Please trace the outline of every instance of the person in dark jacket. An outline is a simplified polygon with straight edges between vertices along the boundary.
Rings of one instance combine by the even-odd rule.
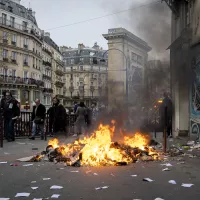
[[[33,121],[32,128],[32,136],[28,139],[35,140],[35,138],[37,126],[39,127],[41,135],[41,140],[45,139],[44,138],[44,125],[46,110],[45,106],[42,104],[41,104],[39,99],[38,98],[35,102],[36,104],[37,105],[33,107],[32,118],[32,123]]]
[[[50,124],[53,126],[53,134],[55,134],[60,131],[65,131],[66,121],[66,111],[62,104],[60,104],[60,100],[56,97],[54,97],[53,100],[53,105],[48,111]]]
[[[15,98],[13,98],[11,93],[8,91],[6,91],[6,95],[2,106],[4,121],[4,130],[5,138],[9,141],[7,142],[15,141],[14,129],[14,125],[15,121],[19,118],[20,114],[20,110],[18,102]]]
[[[172,132],[172,102],[167,93],[165,92],[163,96],[164,96],[163,101],[160,107],[160,114],[161,124],[163,127],[163,129],[165,125],[167,129],[167,135],[168,137],[171,136]],[[167,112],[165,117],[165,110],[167,107]]]

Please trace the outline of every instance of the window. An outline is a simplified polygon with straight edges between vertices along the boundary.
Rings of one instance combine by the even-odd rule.
[[[83,71],[83,66],[80,66],[80,70]]]
[[[83,63],[84,62],[84,58],[80,58],[80,62]]]
[[[93,58],[90,58],[90,64],[93,64]]]
[[[3,50],[3,58],[8,58],[8,50],[4,49]]]
[[[24,48],[28,48],[28,38],[24,38]]]
[[[28,55],[24,55],[24,64],[28,64]]]
[[[84,86],[82,81],[81,83],[80,81],[80,86]]]
[[[17,40],[17,35],[13,34],[15,35],[12,35],[12,42],[15,42],[16,44]]]
[[[24,78],[28,78],[28,71],[24,71]]]
[[[5,26],[6,25],[7,17],[7,15],[6,14],[2,14],[2,22]]]
[[[91,66],[91,71],[93,71],[93,66]]]
[[[77,86],[79,86],[79,82],[77,82]]]
[[[39,99],[40,99],[40,92],[38,91],[33,91],[33,98],[34,100]]]
[[[93,86],[93,82],[91,82],[91,86]]]
[[[16,70],[12,70],[12,76],[15,77],[16,77]]]
[[[71,59],[71,64],[74,64],[74,59]]]
[[[3,40],[8,40],[8,32],[3,32]]]
[[[12,50],[11,58],[12,56],[12,60],[16,60],[17,53],[13,51]]]
[[[27,30],[27,22],[24,22],[23,20],[22,25],[23,30]]]
[[[10,26],[13,27],[15,26],[15,18],[14,17],[10,17]]]

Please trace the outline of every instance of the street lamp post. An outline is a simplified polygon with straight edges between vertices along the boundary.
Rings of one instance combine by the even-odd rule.
[[[122,50],[115,48],[111,48],[113,49],[108,49],[108,50],[104,52],[103,57],[104,58],[105,54],[109,51],[114,50],[118,51],[122,53],[126,61],[126,68],[125,69],[117,70],[108,70],[111,71],[125,71],[126,73],[126,100],[128,104],[128,60],[126,56],[123,51],[120,51]],[[105,62],[105,60],[106,59],[101,59],[101,61]]]

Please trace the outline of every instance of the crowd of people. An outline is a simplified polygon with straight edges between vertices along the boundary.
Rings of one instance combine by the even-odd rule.
[[[66,132],[67,120],[67,114],[66,110],[57,97],[52,98],[52,106],[47,110],[45,106],[41,103],[39,99],[36,99],[33,106],[31,118],[32,128],[31,135],[28,139],[34,140],[37,133],[39,132],[42,141],[44,138],[44,131],[46,119],[46,113],[48,116],[48,129],[47,131],[49,135],[53,137],[59,132]],[[9,142],[15,141],[14,125],[16,120],[20,118],[20,106],[18,102],[12,95],[9,91],[4,91],[0,106],[2,115],[4,119],[4,133],[5,139]],[[91,108],[87,107],[83,102],[78,103],[75,101],[73,111],[76,116],[75,127],[75,134],[78,135],[82,133],[88,132],[93,122],[95,122],[98,116],[98,110],[95,103],[92,104]]]

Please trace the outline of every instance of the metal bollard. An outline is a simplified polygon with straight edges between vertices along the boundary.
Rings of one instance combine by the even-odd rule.
[[[166,153],[167,145],[167,122],[168,124],[167,119],[167,107],[165,107],[164,116],[164,123],[163,138],[163,152]]]

